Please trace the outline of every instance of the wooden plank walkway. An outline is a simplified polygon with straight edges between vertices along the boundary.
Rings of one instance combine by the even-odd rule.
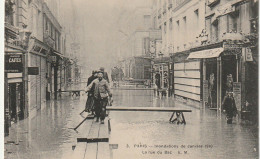
[[[191,110],[185,109],[170,108],[162,107],[120,107],[114,106],[112,107],[107,107],[106,110],[111,111],[150,111],[165,112],[174,112],[172,111],[179,112],[192,112]]]
[[[99,123],[101,122],[96,122],[95,119],[90,120],[86,120],[86,121],[87,122],[82,125],[84,127],[79,128],[79,131],[83,131],[85,133],[79,132],[79,136],[77,138],[77,144],[74,151],[73,152],[73,157],[83,159],[109,159],[110,157],[109,139],[108,122],[108,118],[106,118],[104,124]]]
[[[186,124],[186,121],[183,113],[186,112],[192,112],[191,110],[185,109],[170,108],[162,107],[120,107],[115,106],[111,107],[107,107],[106,111],[148,111],[165,112],[172,112],[172,114],[169,120],[170,124],[171,123],[177,122],[177,124]]]

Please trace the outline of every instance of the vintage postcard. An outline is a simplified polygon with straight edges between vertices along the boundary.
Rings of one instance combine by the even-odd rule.
[[[258,38],[259,0],[253,0],[4,0],[3,31],[3,72],[3,91],[4,104],[2,113],[4,117],[4,158],[9,159],[154,159],[232,159],[259,159],[258,112],[258,73],[259,57]]]

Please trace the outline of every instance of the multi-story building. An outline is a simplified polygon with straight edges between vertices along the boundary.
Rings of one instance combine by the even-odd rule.
[[[238,110],[246,109],[246,105],[250,105],[256,109],[258,101],[256,100],[257,90],[252,87],[257,84],[257,80],[256,73],[251,72],[257,70],[258,62],[256,58],[258,55],[257,41],[258,19],[258,1],[234,0],[179,0],[157,0],[155,7],[157,11],[154,15],[156,21],[155,25],[161,29],[162,33],[162,54],[171,57],[169,68],[171,67],[172,73],[170,76],[172,80],[173,95],[182,97],[186,99],[191,99],[195,101],[201,101],[213,109],[221,110],[221,104],[226,91],[233,91]],[[249,89],[254,91],[248,91]]]
[[[205,29],[201,34],[199,38],[199,44],[191,49],[190,50],[191,52],[188,59],[196,59],[201,62],[201,82],[201,91],[204,95],[200,97],[210,108],[221,110],[221,104],[227,91],[232,91],[236,102],[237,109],[240,111],[244,109],[248,109],[247,106],[251,107],[254,111],[258,109],[258,101],[256,97],[258,95],[258,91],[254,87],[257,83],[257,73],[258,62],[256,58],[258,55],[257,39],[258,19],[258,1],[232,0],[208,0],[206,2]],[[203,88],[208,87],[208,91]]]
[[[54,98],[57,98],[57,91],[61,88],[63,75],[61,70],[63,69],[64,64],[68,58],[64,58],[63,52],[64,50],[64,39],[62,35],[62,28],[56,17],[54,15],[45,1],[41,0],[34,0],[30,1],[24,0],[10,1],[12,0],[6,0],[5,4],[5,72],[5,131],[8,135],[8,128],[10,125],[11,121],[16,121],[28,117],[33,117],[36,113],[37,110],[42,109],[46,101],[51,98],[51,94],[53,94]],[[51,4],[51,8],[60,6]],[[52,9],[57,11],[60,9]]]
[[[178,81],[180,80],[176,73],[174,78],[173,72],[174,66],[173,62],[169,57],[172,55],[177,55],[181,52],[185,52],[191,48],[195,42],[196,38],[204,27],[204,12],[205,8],[204,1],[200,0],[159,0],[154,2],[153,8],[154,16],[154,25],[160,29],[162,33],[162,37],[161,52],[157,55],[161,56],[158,59],[154,60],[154,71],[155,69],[154,77],[158,87],[168,89],[169,94],[172,94],[175,89],[174,93],[183,96],[191,96],[191,94],[186,94],[179,83],[174,83],[175,79]],[[175,61],[176,67],[184,65],[185,60],[180,60]],[[192,98],[199,100],[199,93],[195,89],[194,93],[198,93],[198,94]],[[194,82],[193,79],[186,79],[188,83],[192,84]],[[178,68],[179,73],[183,74],[183,68]],[[191,63],[192,67],[197,63]],[[174,89],[175,85],[178,88]]]
[[[27,117],[28,113],[28,108],[25,97],[27,94],[26,89],[27,85],[26,84],[27,76],[25,76],[27,72],[25,65],[26,55],[29,45],[29,37],[31,33],[26,28],[28,25],[27,6],[28,2],[22,0],[15,3],[10,0],[6,0],[5,3],[5,45],[4,49],[5,55],[5,134],[8,135],[9,133],[9,126],[11,125],[11,121],[16,121]]]
[[[52,13],[47,5],[47,3],[43,3],[43,27],[44,43],[46,43],[50,48],[50,54],[47,65],[48,72],[47,91],[47,97],[51,98],[52,94],[56,100],[57,98],[57,91],[62,88],[61,87],[61,79],[62,61],[61,44],[61,34],[62,28],[58,20],[57,19]]]

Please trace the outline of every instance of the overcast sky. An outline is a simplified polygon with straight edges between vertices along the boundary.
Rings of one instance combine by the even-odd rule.
[[[96,68],[100,66],[108,67],[112,63],[116,61],[116,48],[122,40],[126,39],[125,35],[117,31],[120,29],[124,30],[124,28],[120,28],[118,24],[119,20],[124,15],[128,15],[133,10],[137,7],[143,6],[147,5],[147,0],[73,0],[74,4],[75,11],[77,16],[75,20],[78,28],[79,28],[79,36],[80,42],[85,51],[84,56],[86,63],[92,65]]]

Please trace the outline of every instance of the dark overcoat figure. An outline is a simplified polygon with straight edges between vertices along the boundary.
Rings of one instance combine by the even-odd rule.
[[[86,103],[85,110],[86,112],[90,112],[91,111],[93,115],[94,113],[94,85],[88,93],[88,97]],[[88,79],[87,86],[89,86],[93,80],[95,80],[97,77],[97,71],[93,71],[92,74]]]
[[[228,124],[231,124],[232,122],[232,118],[236,116],[237,112],[237,110],[234,98],[232,94],[232,92],[227,92],[226,96],[225,96],[222,104],[224,112],[226,113],[227,121]]]

